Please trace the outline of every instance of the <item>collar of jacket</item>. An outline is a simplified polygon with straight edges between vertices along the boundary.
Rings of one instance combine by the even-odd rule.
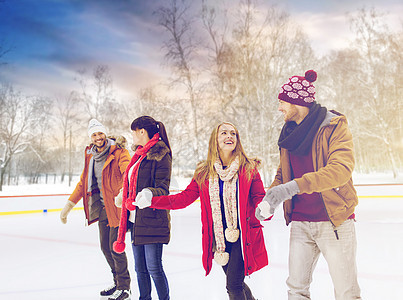
[[[116,151],[114,150],[120,149],[116,144],[112,144],[110,147],[109,153],[108,157]],[[87,146],[85,151],[87,155],[92,155],[91,148],[92,150],[93,145],[88,145],[90,146]]]
[[[147,155],[147,159],[150,160],[161,161],[166,154],[170,153],[170,151],[166,144],[161,140],[160,140],[148,151]]]
[[[332,125],[336,125],[340,119],[345,119],[345,116],[342,114],[334,110],[329,110],[331,111],[327,111],[325,118],[321,124],[319,128],[320,129],[326,126]]]

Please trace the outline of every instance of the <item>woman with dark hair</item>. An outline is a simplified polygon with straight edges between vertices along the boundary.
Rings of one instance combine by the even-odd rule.
[[[222,267],[226,277],[226,288],[230,300],[250,300],[255,299],[251,291],[244,281],[245,275],[249,275],[267,265],[268,261],[261,224],[258,220],[264,220],[261,213],[269,208],[260,205],[265,193],[262,181],[258,171],[260,160],[248,158],[242,146],[238,131],[232,123],[224,122],[215,127],[210,138],[207,160],[197,166],[193,179],[184,191],[178,194],[166,196],[154,197],[145,189],[138,194],[134,203],[140,208],[171,209],[180,209],[188,206],[200,197],[201,206],[203,265],[207,275],[211,272],[213,258]]]
[[[134,256],[138,285],[141,299],[147,300],[151,299],[151,278],[152,278],[160,300],[170,299],[168,282],[162,264],[162,258],[163,244],[167,244],[170,239],[170,219],[169,210],[148,208],[141,210],[132,205],[138,192],[146,188],[152,196],[168,195],[169,191],[172,163],[172,156],[166,131],[162,122],[158,122],[148,116],[142,116],[132,122],[131,127],[135,152],[125,172],[122,193],[121,202],[117,201],[116,205],[127,209],[122,209],[118,238],[113,247],[115,252],[122,253],[125,248],[125,235],[127,228],[131,230],[132,247]],[[128,209],[131,213],[128,219]]]

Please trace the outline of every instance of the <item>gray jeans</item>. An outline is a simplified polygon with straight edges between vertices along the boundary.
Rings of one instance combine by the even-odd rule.
[[[360,294],[360,290],[357,279],[356,256],[356,238],[354,220],[349,219],[336,228],[339,239],[337,239],[333,228],[331,222],[308,222],[294,221],[291,223],[290,238],[289,261],[289,276],[287,280],[287,284],[289,288],[288,295],[288,300],[294,300],[311,299],[309,288],[312,281],[312,275],[318,260],[320,253],[322,253],[328,265],[334,287],[335,299],[342,300],[361,299]]]

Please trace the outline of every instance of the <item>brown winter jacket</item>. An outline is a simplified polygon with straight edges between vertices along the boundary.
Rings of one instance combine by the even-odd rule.
[[[136,187],[136,194],[147,188],[151,190],[154,196],[168,195],[171,176],[172,160],[169,149],[164,142],[160,140],[149,150],[146,157],[141,162],[139,168]],[[136,209],[135,225],[131,228],[132,240],[133,245],[141,245],[155,243],[160,243],[167,244],[170,239],[170,214],[169,210],[161,209],[146,208],[142,209]]]
[[[354,166],[353,142],[351,133],[348,128],[347,119],[339,113],[334,111],[329,111],[319,129],[314,139],[312,146],[312,155],[314,172],[306,173],[300,178],[295,178],[300,190],[299,194],[317,192],[321,194],[329,219],[334,226],[338,226],[354,213],[355,206],[358,204],[358,198],[352,182],[352,174]],[[293,180],[290,161],[288,150],[280,148],[280,164],[276,175],[271,187]],[[284,201],[284,215],[287,225],[291,222],[291,218],[293,207],[292,199]]]
[[[127,149],[123,149],[122,145],[113,143],[110,148],[110,151],[103,168],[102,173],[102,193],[109,224],[110,227],[118,227],[121,214],[121,209],[115,206],[114,199],[119,193],[122,187],[123,177],[125,171],[130,161],[130,155]],[[89,166],[92,155],[90,151],[91,147],[87,146],[85,150],[85,158],[84,169],[80,177],[80,179],[75,189],[69,198],[69,200],[77,204],[82,197],[83,199],[84,208],[86,219],[89,225],[97,221],[98,221],[99,216],[94,216],[91,212],[89,205],[89,203],[91,192],[88,192],[88,180]],[[93,194],[98,191],[92,191]]]

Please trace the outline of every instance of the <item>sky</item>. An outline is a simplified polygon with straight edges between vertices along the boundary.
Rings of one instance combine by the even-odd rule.
[[[162,48],[164,34],[154,13],[156,9],[166,2],[162,0],[149,1],[133,0],[0,0],[0,49],[10,50],[0,58],[0,82],[9,83],[25,93],[29,94],[61,97],[79,87],[75,79],[78,70],[85,69],[90,70],[101,64],[109,67],[117,94],[122,97],[135,97],[139,90],[158,83],[168,76],[169,70],[162,65],[164,54]],[[373,7],[388,14],[387,19],[392,28],[401,27],[403,12],[403,2],[396,0],[286,0],[272,1],[260,0],[261,7],[275,4],[289,13],[292,20],[303,28],[317,53],[324,55],[333,50],[341,49],[349,43],[352,37],[346,19],[346,13],[365,7],[369,8]]]

